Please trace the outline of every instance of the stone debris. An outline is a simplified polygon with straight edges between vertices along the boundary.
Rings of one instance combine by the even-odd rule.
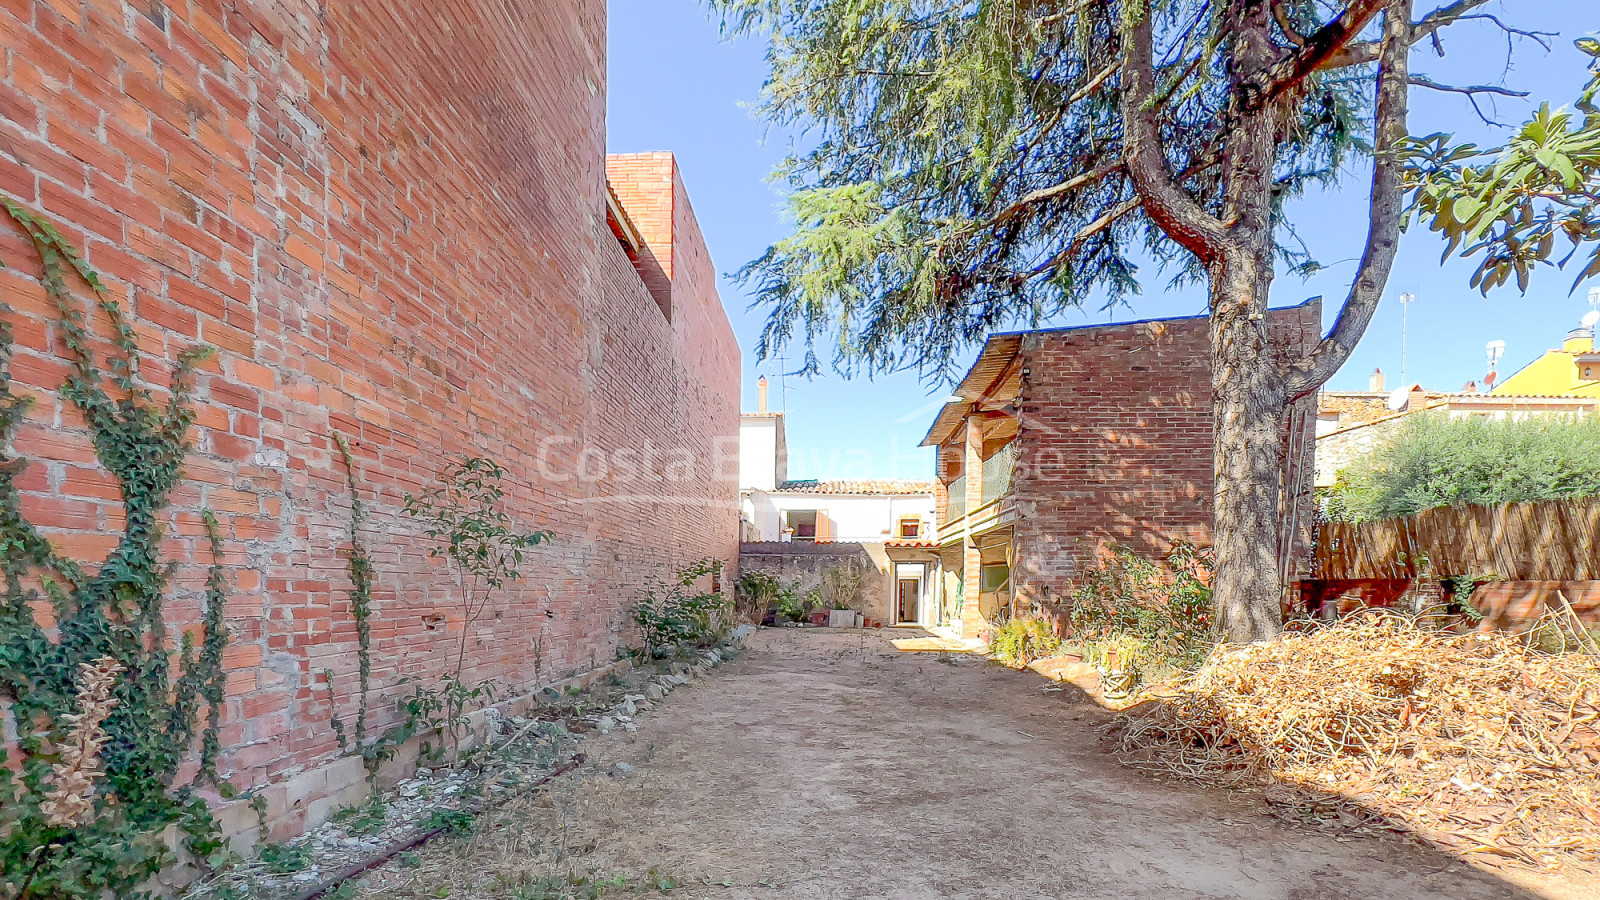
[[[420,766],[413,777],[399,782],[378,802],[346,810],[281,847],[305,849],[309,862],[289,872],[279,852],[277,869],[261,858],[239,863],[190,888],[183,900],[278,900],[295,896],[330,873],[361,861],[427,828],[440,811],[458,809],[473,796],[501,797],[540,779],[566,759],[584,731],[637,733],[636,717],[658,705],[673,689],[709,675],[712,668],[739,654],[738,645],[734,643],[695,656],[692,663],[677,661],[645,664],[596,684],[582,694],[568,695],[548,688],[538,694],[542,707],[528,715],[507,716],[492,708],[482,717],[490,735],[514,736],[513,742],[486,756],[471,758],[460,770]],[[635,766],[618,761],[611,767],[617,775],[633,775]],[[734,641],[743,641],[754,629],[736,630]]]

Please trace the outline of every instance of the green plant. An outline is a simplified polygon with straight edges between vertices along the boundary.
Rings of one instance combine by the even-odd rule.
[[[445,559],[458,583],[463,628],[454,671],[459,675],[463,667],[470,628],[501,588],[520,579],[526,550],[554,538],[550,531],[520,531],[504,508],[506,470],[490,458],[466,457],[438,471],[434,485],[421,495],[405,495],[403,513],[421,522],[425,534],[443,545],[429,548],[429,557]]]
[[[853,608],[860,598],[861,586],[864,576],[863,568],[860,563],[854,560],[845,560],[838,564],[824,569],[820,574],[820,590],[827,609],[844,610]]]
[[[1060,650],[1061,641],[1048,621],[1038,617],[1012,618],[996,629],[990,640],[989,651],[994,658],[1011,666],[1021,668],[1036,660],[1050,657]]]
[[[462,678],[471,626],[504,587],[521,579],[526,550],[553,539],[551,531],[523,531],[504,509],[506,470],[492,459],[468,456],[439,470],[433,486],[420,495],[405,495],[403,513],[421,522],[425,534],[439,543],[428,550],[430,557],[444,559],[457,581],[462,631],[453,668],[436,690],[418,686],[411,699],[402,703],[407,723],[392,730],[383,742],[386,746],[413,733],[418,723],[428,722],[435,731],[442,726],[452,746],[451,764],[458,760],[467,707],[486,698],[492,702],[495,690],[492,681],[468,687]]]
[[[1086,568],[1073,592],[1069,618],[1073,637],[1083,644],[1091,661],[1105,666],[1116,655],[1118,667],[1136,668],[1148,676],[1197,669],[1215,642],[1212,627],[1211,561],[1209,552],[1180,541],[1167,555],[1164,569],[1123,546],[1111,546],[1109,554]]]
[[[779,579],[767,573],[756,571],[747,571],[741,574],[735,585],[736,614],[743,620],[760,622],[767,611],[774,608],[778,603],[783,591],[783,585]]]
[[[355,835],[367,835],[376,833],[382,829],[387,821],[388,807],[383,796],[375,793],[365,803],[340,809],[330,817],[331,821],[342,827],[349,833]]]
[[[1515,278],[1520,290],[1526,293],[1533,270],[1542,264],[1563,267],[1576,256],[1582,264],[1572,287],[1600,273],[1600,110],[1594,102],[1600,93],[1600,40],[1584,36],[1573,43],[1590,58],[1591,77],[1573,110],[1543,104],[1504,147],[1483,150],[1471,144],[1451,145],[1451,135],[1436,134],[1406,142],[1400,148],[1408,163],[1407,186],[1412,192],[1413,209],[1430,229],[1447,237],[1446,257],[1459,246],[1463,257],[1483,257],[1470,282],[1484,293]],[[1579,257],[1586,244],[1595,245],[1585,258]]]
[[[1404,517],[1432,508],[1464,504],[1494,504],[1600,495],[1600,418],[1532,417],[1521,420],[1452,419],[1429,413],[1409,415],[1389,439],[1342,470],[1325,501],[1326,513],[1330,519],[1356,522]]]
[[[804,619],[806,612],[806,607],[795,585],[791,584],[783,587],[778,596],[775,607],[778,616],[793,622],[799,622]]]
[[[359,491],[357,466],[348,441],[342,434],[333,431],[332,438],[345,469],[347,488],[350,492],[351,508],[348,532],[347,571],[351,583],[350,596],[352,614],[357,630],[358,684],[359,699],[354,728],[354,751],[362,756],[369,781],[375,781],[382,763],[393,755],[398,746],[383,740],[369,741],[367,735],[371,673],[371,624],[374,569],[362,535],[366,510]],[[332,724],[341,748],[348,750],[345,725],[334,710]],[[330,706],[334,703],[333,672],[325,670]]]
[[[441,829],[454,834],[464,833],[470,830],[476,818],[471,813],[458,809],[434,808],[421,824],[421,828],[426,831]]]
[[[258,851],[257,858],[271,873],[280,875],[296,873],[309,868],[313,861],[313,855],[307,846],[276,842],[262,845]]]
[[[723,568],[722,561],[707,558],[679,569],[671,582],[659,582],[647,588],[633,606],[631,613],[647,655],[658,656],[679,645],[708,647],[725,639],[733,623],[733,601],[721,590],[694,592],[695,584],[705,577],[717,580]]]
[[[206,804],[194,791],[202,781],[217,785],[218,709],[225,689],[221,658],[228,639],[223,617],[227,594],[220,529],[208,511],[202,518],[211,559],[199,639],[187,630],[174,646],[165,615],[165,597],[174,567],[160,555],[167,513],[189,446],[195,369],[211,352],[203,347],[185,350],[160,377],[160,396],[140,374],[141,355],[130,322],[95,273],[53,226],[10,198],[0,197],[5,213],[27,235],[40,262],[42,285],[59,313],[58,333],[69,354],[71,367],[59,394],[83,416],[98,461],[119,485],[124,516],[117,546],[96,566],[63,556],[24,514],[20,481],[29,463],[10,448],[32,398],[12,390],[10,308],[0,302],[0,572],[5,586],[0,608],[0,702],[7,706],[16,731],[14,758],[0,757],[0,879],[28,900],[146,896],[138,887],[170,858],[161,834],[171,824],[181,827],[187,848],[203,861],[222,849]],[[83,665],[106,661],[122,670],[111,689],[95,757],[95,776],[70,819],[52,805],[56,762],[80,710]],[[95,348],[102,345],[68,284],[74,276],[91,290],[94,305],[109,323],[107,370],[101,369]],[[199,764],[195,780],[181,784],[178,775],[198,742]]]

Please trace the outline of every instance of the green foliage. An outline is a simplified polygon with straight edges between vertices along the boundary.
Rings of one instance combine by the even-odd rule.
[[[271,873],[279,875],[293,874],[309,868],[313,861],[313,855],[307,846],[275,842],[262,845],[257,852],[257,858]]]
[[[375,793],[366,803],[341,809],[336,812],[329,818],[352,835],[370,835],[381,831],[387,820],[388,808],[383,796]]]
[[[1036,617],[1011,619],[996,629],[990,641],[989,652],[996,659],[1010,666],[1021,668],[1036,660],[1047,658],[1056,654],[1060,649],[1061,641],[1048,621]]]
[[[426,831],[440,829],[453,834],[462,834],[471,830],[475,819],[471,813],[458,809],[436,808],[431,811],[421,824],[421,828]]]
[[[778,616],[793,622],[799,622],[803,620],[807,612],[807,605],[795,587],[791,585],[780,592],[775,607]]]
[[[831,351],[840,370],[949,369],[963,348],[1005,326],[1031,325],[1090,300],[1114,304],[1139,292],[1138,263],[1149,255],[1176,266],[1181,278],[1200,280],[1206,275],[1145,213],[1127,169],[1121,106],[1122,35],[1138,4],[1115,0],[1062,3],[974,2],[967,0],[707,0],[731,34],[773,35],[762,111],[774,124],[811,129],[817,148],[784,161],[776,175],[792,189],[787,207],[795,229],[742,271],[770,316],[756,350],[765,357],[796,336],[818,353]],[[1241,6],[1197,0],[1164,0],[1152,5],[1159,45],[1151,106],[1159,116],[1163,149],[1180,188],[1202,208],[1217,213],[1229,181],[1225,149],[1237,113]],[[1276,178],[1259,186],[1279,234],[1275,251],[1284,269],[1306,272],[1317,268],[1282,219],[1283,204],[1313,186],[1334,184],[1352,154],[1367,151],[1362,125],[1371,97],[1372,70],[1360,67],[1314,71],[1282,100],[1276,132]],[[1292,0],[1274,3],[1307,35],[1328,19],[1327,4]]]
[[[145,896],[136,888],[169,858],[160,834],[168,825],[180,825],[191,850],[203,861],[221,848],[206,805],[191,784],[179,784],[180,766],[199,742],[198,782],[216,782],[217,712],[224,690],[222,656],[227,640],[221,539],[215,518],[203,516],[213,561],[207,582],[201,642],[186,633],[175,647],[164,617],[164,601],[174,566],[159,555],[167,509],[189,447],[195,368],[210,352],[205,348],[188,349],[162,379],[169,385],[163,398],[139,376],[140,355],[132,326],[92,269],[50,224],[7,197],[0,205],[29,238],[41,264],[42,282],[60,317],[58,331],[72,361],[61,395],[83,414],[98,460],[120,487],[125,520],[117,545],[96,567],[62,556],[24,515],[19,481],[29,464],[9,449],[30,400],[12,389],[10,309],[0,302],[0,448],[0,570],[5,582],[0,608],[0,697],[16,723],[18,755],[0,771],[0,883],[33,900]],[[105,775],[93,782],[92,813],[84,820],[62,825],[40,809],[52,785],[52,765],[74,715],[74,680],[81,664],[108,656],[126,669],[115,685],[99,764]],[[100,343],[68,283],[74,275],[89,287],[110,328],[108,370],[102,370],[94,348]]]
[[[1119,545],[1086,570],[1072,594],[1070,622],[1074,638],[1083,644],[1091,661],[1104,665],[1114,653],[1118,662],[1148,675],[1195,670],[1215,643],[1212,631],[1211,559],[1208,551],[1180,541],[1168,554],[1165,569]]]
[[[372,593],[374,570],[361,533],[365,517],[365,508],[360,496],[356,464],[347,439],[335,431],[332,436],[345,468],[347,485],[351,499],[347,569],[351,584],[350,598],[353,618],[357,628],[358,651],[359,704],[354,726],[355,747],[362,755],[369,779],[375,779],[382,763],[387,757],[383,751],[374,752],[367,739],[367,725],[371,672],[371,635]],[[344,723],[335,714],[333,724],[342,749],[346,746]],[[330,672],[327,680],[332,702],[332,677]]]
[[[1600,495],[1600,418],[1531,417],[1520,421],[1451,418],[1425,414],[1410,415],[1390,440],[1341,471],[1326,501],[1328,517],[1344,521],[1363,521],[1405,517],[1427,509],[1464,504],[1492,504]]]
[[[445,467],[436,476],[434,485],[420,496],[406,494],[403,513],[421,522],[425,535],[443,544],[429,549],[430,557],[446,559],[457,578],[461,594],[462,632],[456,667],[458,677],[463,666],[470,627],[502,587],[520,579],[526,550],[554,538],[550,531],[521,531],[503,507],[506,470],[493,460],[481,457],[466,457]]]
[[[1450,135],[1436,134],[1408,142],[1402,150],[1407,154],[1413,209],[1431,229],[1447,237],[1446,257],[1459,247],[1463,257],[1483,257],[1470,282],[1484,293],[1515,278],[1520,290],[1526,292],[1533,270],[1542,264],[1562,267],[1593,243],[1572,286],[1600,273],[1600,112],[1594,101],[1600,90],[1600,41],[1585,37],[1575,42],[1579,50],[1596,60],[1591,66],[1593,75],[1572,111],[1543,104],[1506,146],[1484,150],[1470,144],[1452,145]]]
[[[736,614],[742,619],[759,623],[767,611],[776,607],[785,589],[781,581],[777,578],[767,573],[756,571],[748,571],[741,574],[735,585]]]
[[[646,655],[660,657],[680,646],[709,647],[725,639],[733,624],[733,601],[721,590],[695,592],[696,583],[709,576],[715,582],[724,567],[721,561],[709,558],[698,561],[679,570],[671,582],[659,582],[647,588],[631,610],[632,620],[639,630]]]

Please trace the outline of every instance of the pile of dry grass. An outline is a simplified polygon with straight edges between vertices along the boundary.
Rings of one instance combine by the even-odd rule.
[[[1136,762],[1199,780],[1234,784],[1261,779],[1296,786],[1300,798],[1336,798],[1345,823],[1378,820],[1446,850],[1550,867],[1568,863],[1600,869],[1600,663],[1590,656],[1540,653],[1507,633],[1454,635],[1423,630],[1396,616],[1371,616],[1261,644],[1220,648],[1172,700],[1145,705],[1122,722],[1123,748]]]

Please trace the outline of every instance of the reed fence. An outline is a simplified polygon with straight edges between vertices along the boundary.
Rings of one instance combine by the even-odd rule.
[[[1583,498],[1483,506],[1464,506],[1433,509],[1402,519],[1357,523],[1329,522],[1318,527],[1313,577],[1320,579],[1410,579],[1427,573],[1437,577],[1470,576],[1501,581],[1575,581],[1600,580],[1600,498]]]

